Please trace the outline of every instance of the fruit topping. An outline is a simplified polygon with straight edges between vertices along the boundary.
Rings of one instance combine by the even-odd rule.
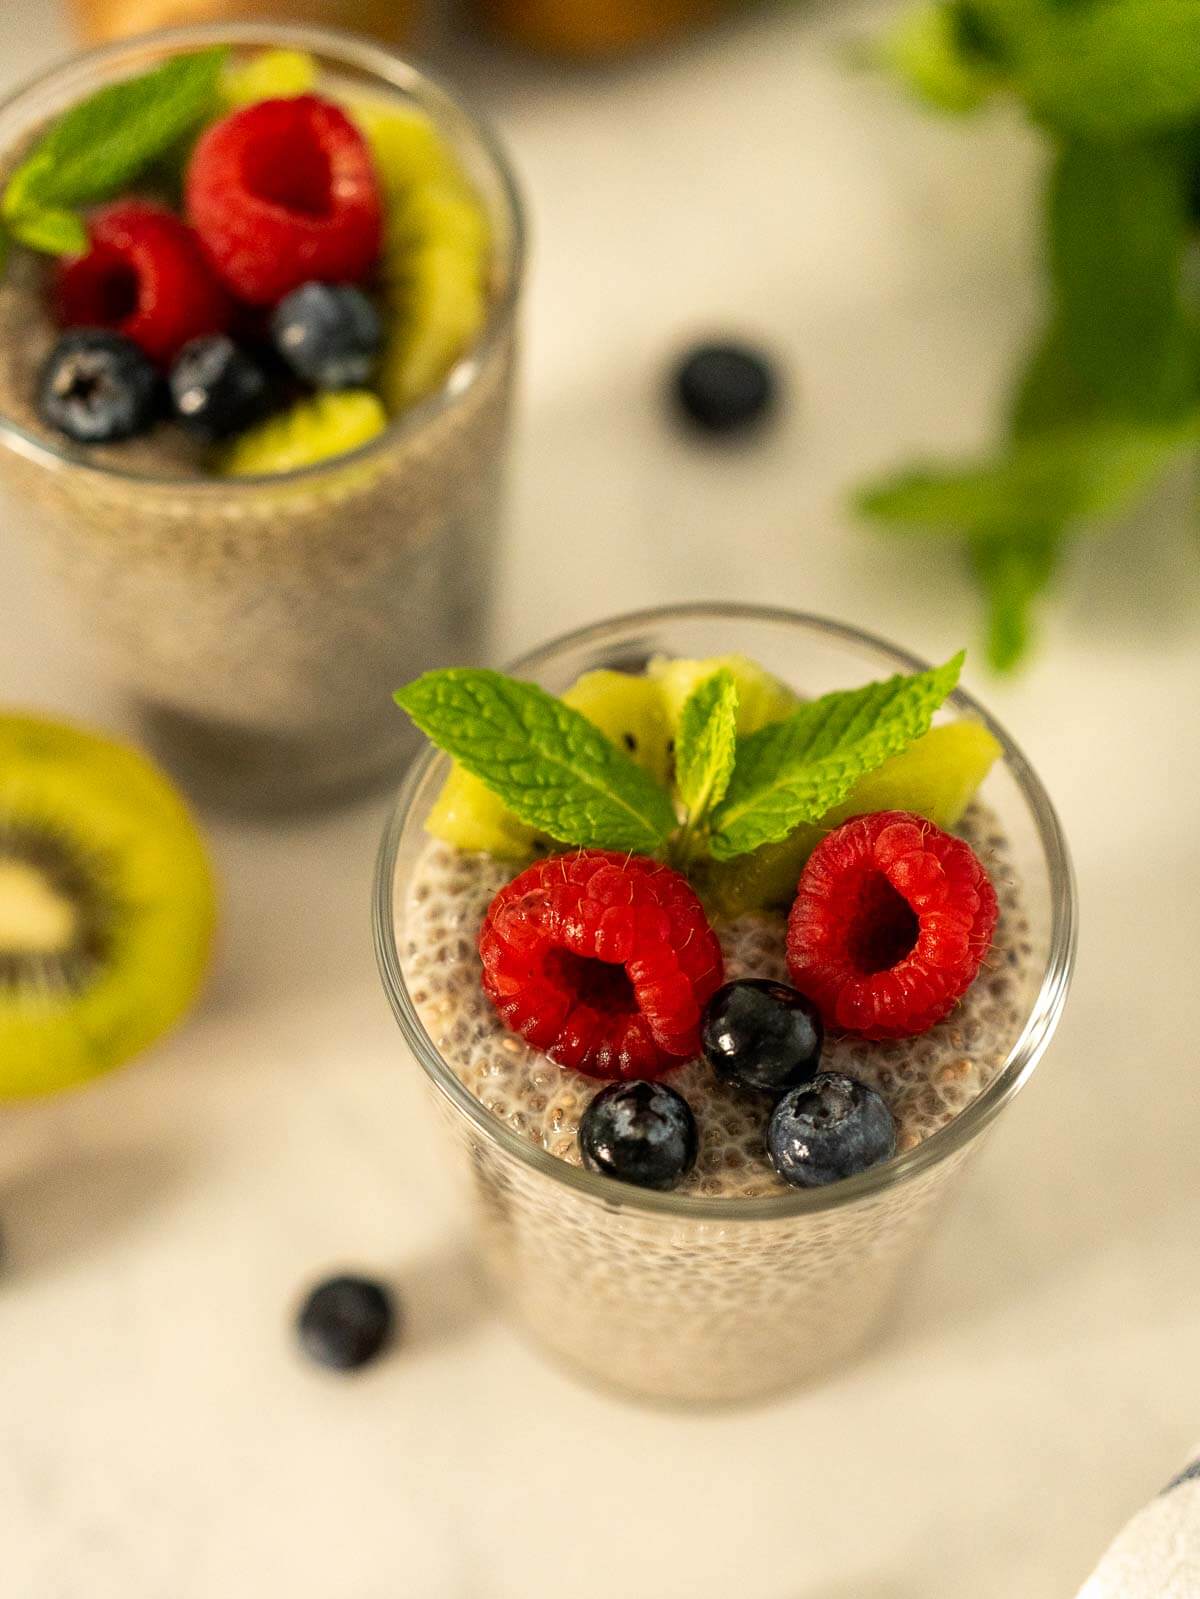
[[[646,677],[604,669],[584,673],[562,696],[563,702],[579,712],[660,783],[668,781],[671,764],[671,730],[666,721],[658,685]],[[503,859],[526,859],[534,850],[538,835],[510,813],[499,798],[481,781],[455,764],[425,823],[429,833],[464,851],[482,851]]]
[[[382,264],[383,293],[388,308],[386,345],[380,375],[381,389],[390,411],[399,412],[436,388],[480,331],[486,314],[491,238],[486,212],[458,165],[448,144],[427,117],[414,110],[360,103],[353,112],[370,145],[388,201]]]
[[[270,393],[267,379],[260,366],[226,335],[216,334],[193,340],[179,353],[168,377],[174,412],[181,423],[199,437],[209,440],[225,439],[259,422],[270,408]]]
[[[698,1136],[694,1116],[686,1100],[674,1090],[654,1080],[613,1083],[594,1097],[582,1116],[579,1129],[579,1148],[586,1169],[638,1186],[663,1191],[673,1189],[694,1166],[698,1148]]]
[[[32,717],[0,716],[0,1098],[45,1093],[92,1077],[138,1054],[178,1020],[196,997],[209,960],[214,920],[214,886],[207,855],[195,825],[173,787],[142,755],[77,728]]]
[[[955,827],[1002,749],[995,737],[979,723],[964,720],[932,728],[901,754],[893,756],[858,780],[848,798],[815,823],[802,825],[781,843],[768,845],[731,861],[706,864],[700,885],[701,896],[715,913],[731,918],[763,907],[789,907],[795,896],[800,873],[813,850],[831,829],[854,816],[880,810],[901,810],[918,815],[946,830]]]
[[[241,64],[227,68],[223,74],[219,86],[220,100],[229,108],[250,105],[270,98],[288,98],[310,93],[316,85],[318,72],[316,60],[309,53],[285,49],[271,49],[259,53]]]
[[[701,1036],[703,1055],[720,1079],[733,1085],[777,1095],[812,1080],[819,1067],[824,1032],[819,1012],[811,1000],[788,984],[762,979],[745,979],[725,984],[713,996],[705,1010]]]
[[[538,833],[512,815],[501,799],[479,779],[455,763],[427,816],[425,826],[431,835],[465,853],[484,852],[500,860],[525,861],[534,851]]]
[[[895,1122],[884,1100],[874,1090],[845,1075],[828,1073],[817,1076],[810,1084],[792,1089],[778,1102],[767,1127],[767,1155],[780,1176],[792,1186],[807,1188],[822,1186],[850,1177],[892,1157],[896,1149]]]
[[[404,410],[437,388],[480,332],[485,318],[486,296],[480,265],[453,244],[433,241],[406,255],[402,273],[394,278],[388,292],[390,334],[381,370],[381,390],[392,413]]]
[[[670,742],[671,734],[658,684],[644,676],[604,669],[584,673],[562,696],[564,703],[579,711],[632,759],[658,781],[664,783],[669,780],[672,761]]]
[[[765,420],[775,406],[778,385],[769,359],[760,351],[735,343],[704,344],[689,353],[680,364],[673,378],[674,398],[685,419],[698,429],[711,434],[728,434],[747,429]]]
[[[74,442],[92,445],[126,440],[148,430],[159,414],[160,382],[156,369],[135,343],[119,334],[99,329],[80,329],[60,337],[43,366],[38,383],[38,408],[43,420]]]
[[[297,1320],[297,1330],[302,1347],[315,1362],[333,1369],[346,1371],[359,1369],[379,1356],[395,1337],[397,1314],[392,1295],[385,1286],[376,1281],[355,1275],[341,1275],[326,1280],[312,1290],[302,1305]]]
[[[186,210],[218,275],[238,297],[254,305],[272,305],[307,281],[358,282],[367,277],[379,256],[382,227],[381,199],[371,154],[360,132],[339,106],[308,93],[294,98],[265,100],[238,110],[208,129],[197,144],[186,178]]]
[[[971,847],[916,815],[889,811],[854,818],[836,829],[814,850],[801,877],[787,932],[788,969],[794,983],[817,1003],[826,1025],[874,1039],[908,1037],[925,1031],[947,1016],[976,976],[990,946],[998,911],[995,891]]]
[[[298,470],[353,452],[384,431],[388,420],[379,399],[371,391],[346,391],[317,395],[245,432],[233,442],[220,468],[226,476],[272,475]]]
[[[55,294],[57,319],[65,327],[98,327],[114,329],[134,341],[154,361],[164,366],[193,338],[227,329],[233,311],[228,297],[216,280],[192,230],[163,206],[128,199],[96,213],[88,225],[89,252],[65,263],[59,271]]]
[[[698,1053],[701,1011],[723,978],[721,950],[693,890],[682,875],[651,859],[598,850],[584,850],[535,863],[502,889],[490,906],[479,938],[484,990],[507,1026],[562,1065],[602,1078],[655,1078]]]
[[[363,387],[372,379],[383,335],[379,315],[368,296],[352,285],[309,282],[289,293],[274,310],[271,327],[275,349],[298,378],[321,390],[342,390]]]
[[[796,709],[799,702],[794,692],[750,659],[739,654],[703,659],[656,657],[649,663],[648,676],[659,686],[668,722],[673,730],[678,727],[683,708],[692,692],[704,681],[722,668],[727,669],[733,677],[738,697],[736,727],[738,735],[743,737],[769,724],[783,719]]]

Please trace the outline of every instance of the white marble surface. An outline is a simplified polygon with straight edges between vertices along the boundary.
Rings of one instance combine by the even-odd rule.
[[[819,1390],[755,1411],[681,1420],[597,1397],[546,1367],[480,1304],[420,1097],[374,975],[365,908],[382,803],[288,830],[210,824],[226,888],[225,942],[208,999],[188,1028],[141,1065],[82,1094],[0,1117],[0,1198],[11,1262],[0,1282],[0,1586],[5,1599],[560,1599],[642,1599],[1052,1599],[1071,1594],[1118,1523],[1167,1477],[1200,1426],[1200,1198],[1194,1028],[1200,792],[1200,581],[1184,489],[1175,516],[1145,517],[1080,549],[1035,670],[1011,687],[969,675],[1025,744],[1061,806],[1080,870],[1084,925],[1078,984],[1057,1045],[988,1148],[889,1335],[865,1361]],[[926,120],[838,59],[848,13],[797,11],[750,21],[660,64],[571,82],[478,56],[461,66],[507,134],[533,201],[536,260],[528,303],[530,343],[514,520],[500,605],[506,648],[640,601],[727,595],[827,610],[943,655],[970,631],[971,599],[957,567],[929,546],[888,544],[856,529],[841,507],[850,480],[910,450],[982,439],[1015,344],[1034,318],[1030,193],[1038,167],[1031,139],[1003,120],[963,131]],[[794,383],[787,425],[761,447],[725,457],[689,448],[663,426],[656,393],[660,363],[691,332],[741,326],[777,344]],[[305,1278],[345,1261],[394,1274],[412,1312],[407,1348],[356,1382],[329,1381],[292,1354],[288,1308]],[[0,545],[0,697],[124,726],[122,710],[71,652],[9,521]],[[7,0],[3,75],[15,77],[62,48],[66,32],[49,0]]]

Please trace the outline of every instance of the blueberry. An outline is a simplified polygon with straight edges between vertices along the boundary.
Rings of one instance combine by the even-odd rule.
[[[714,994],[704,1013],[701,1035],[703,1054],[720,1079],[737,1086],[779,1095],[789,1089],[810,1082],[817,1073],[823,1041],[823,1027],[817,1007],[804,994],[784,983],[759,979],[748,979],[727,983]]]
[[[38,411],[46,422],[78,444],[116,443],[147,431],[157,417],[161,392],[158,375],[152,363],[135,343],[121,334],[101,329],[76,329],[61,336],[44,364],[38,382]]]
[[[384,1286],[372,1280],[352,1275],[341,1275],[326,1280],[311,1291],[300,1310],[297,1325],[300,1342],[312,1359],[318,1363],[339,1370],[353,1370],[367,1364],[380,1354],[393,1337],[397,1318],[391,1294]]]
[[[352,286],[309,282],[286,296],[273,313],[271,328],[277,350],[296,375],[318,389],[333,390],[360,387],[367,384],[375,368],[382,339],[382,324],[374,305],[362,291]]]
[[[590,1170],[638,1186],[660,1190],[672,1190],[692,1168],[697,1155],[698,1139],[694,1116],[686,1100],[675,1091],[657,1082],[633,1081],[612,1084],[601,1091],[583,1113],[579,1131],[579,1143],[584,1165]]]
[[[179,421],[195,434],[210,440],[229,438],[263,419],[270,407],[269,384],[259,365],[225,334],[198,337],[184,346],[171,369],[169,382],[174,409]]]
[[[893,1156],[896,1147],[895,1124],[885,1101],[873,1090],[846,1075],[830,1073],[817,1076],[811,1084],[792,1089],[779,1101],[768,1124],[767,1149],[776,1171],[786,1182],[798,1187],[817,1187],[849,1177]]]
[[[771,363],[762,351],[729,342],[699,346],[684,357],[674,376],[674,396],[685,418],[700,430],[721,434],[744,430],[764,420],[776,403],[777,385]]]

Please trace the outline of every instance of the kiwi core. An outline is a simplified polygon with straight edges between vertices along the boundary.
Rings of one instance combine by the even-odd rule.
[[[87,868],[56,838],[0,829],[0,990],[28,985],[81,991],[108,954],[104,900]]]
[[[78,936],[79,918],[76,908],[38,869],[26,862],[14,859],[0,859],[0,952],[19,956],[23,953],[52,954],[71,947]]]

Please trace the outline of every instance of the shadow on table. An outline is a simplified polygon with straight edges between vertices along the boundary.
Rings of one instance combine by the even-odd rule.
[[[160,1205],[163,1194],[182,1177],[179,1156],[165,1151],[140,1149],[135,1151],[82,1151],[61,1155],[0,1182],[0,1236],[3,1240],[2,1281],[15,1276],[33,1274],[87,1253],[101,1240],[128,1229],[143,1214]]]
[[[451,1240],[445,1247],[400,1267],[391,1275],[405,1314],[404,1345],[409,1352],[426,1347],[441,1348],[469,1333],[490,1310],[489,1288],[480,1264],[465,1240]]]

